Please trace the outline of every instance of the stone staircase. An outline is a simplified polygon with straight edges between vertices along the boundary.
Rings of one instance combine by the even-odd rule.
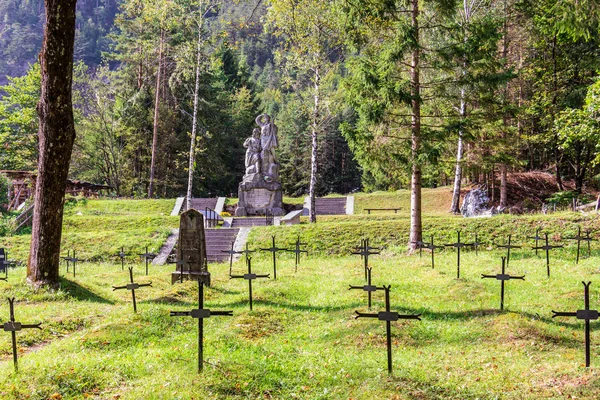
[[[317,215],[346,215],[346,211],[347,197],[340,197],[338,198],[319,198],[315,199],[315,206]],[[306,206],[303,213],[304,217],[309,215],[309,210]]]
[[[256,226],[267,226],[267,223],[265,217],[247,217],[239,218],[235,217],[231,223],[231,228],[253,227]]]
[[[231,229],[205,229],[207,257],[208,262],[224,262],[229,260],[229,255],[225,253],[222,253],[222,250],[231,250],[231,243],[235,241],[239,231],[239,229]]]
[[[217,198],[194,198],[190,199],[190,207],[199,211],[204,211],[207,207],[212,209],[214,210],[217,204]]]

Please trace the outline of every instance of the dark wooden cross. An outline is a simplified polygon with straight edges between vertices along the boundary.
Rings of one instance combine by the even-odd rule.
[[[507,263],[506,261],[506,257],[502,257],[502,270],[501,274],[492,275],[488,275],[482,274],[481,278],[490,278],[495,279],[500,281],[501,285],[501,293],[500,310],[504,310],[504,301],[505,285],[505,281],[509,280],[514,279],[524,280],[524,276],[512,276],[505,273],[505,268]]]
[[[552,318],[562,316],[575,317],[581,320],[585,320],[585,345],[586,367],[590,367],[590,320],[597,320],[599,316],[598,310],[590,310],[589,301],[589,287],[591,284],[591,282],[581,282],[584,286],[584,310],[578,310],[575,312],[557,312],[552,310],[553,314]]]
[[[252,284],[252,280],[260,278],[270,278],[270,274],[257,275],[259,274],[253,274],[251,270],[251,256],[247,260],[247,274],[241,275],[230,275],[230,279],[244,279],[248,281],[249,298],[249,302],[250,310],[254,309],[253,308]]]
[[[450,247],[455,247],[457,250],[457,279],[461,278],[460,277],[460,258],[461,248],[466,247],[470,247],[474,245],[472,244],[466,243],[462,243],[460,240],[460,231],[457,231],[457,242],[449,244],[445,244],[445,246]]]
[[[548,242],[548,233],[545,233],[545,245],[543,246],[538,246],[533,248],[533,249],[538,250],[538,249],[543,250],[545,250],[546,254],[547,275],[549,278],[550,276],[550,270],[549,255],[549,251],[556,248],[561,248],[565,246],[561,245],[549,245]]]
[[[11,332],[12,340],[13,361],[15,370],[18,370],[18,355],[16,337],[16,332],[23,329],[36,328],[41,330],[41,323],[35,324],[24,324],[15,321],[14,310],[14,298],[8,298],[10,310],[10,317],[9,321],[3,324],[3,330],[7,332]]]
[[[300,241],[300,236],[298,236],[296,241],[295,244],[295,248],[293,249],[288,249],[287,251],[295,253],[295,272],[297,272],[297,269],[300,262],[301,253],[305,253],[308,254],[308,250],[302,250],[301,247],[306,245],[308,244]]]
[[[128,270],[129,270],[130,282],[129,284],[122,286],[113,286],[113,291],[123,289],[130,290],[132,294],[134,312],[137,312],[137,307],[136,303],[135,290],[141,287],[145,287],[152,286],[152,282],[147,283],[143,284],[134,283],[133,278],[133,267],[129,267]]]
[[[257,250],[249,250],[248,242],[247,244],[246,242],[245,250],[240,251],[239,254],[244,254],[246,261],[247,262],[251,253],[255,252]]]
[[[380,248],[374,247],[369,246],[369,239],[362,239],[361,242],[361,246],[358,251],[353,252],[350,254],[356,255],[360,255],[364,262],[364,266],[365,280],[366,282],[368,278],[367,274],[368,274],[367,270],[369,267],[369,256],[372,255],[380,254]]]
[[[434,258],[435,250],[438,249],[442,249],[446,247],[442,245],[435,245],[434,242],[434,237],[432,234],[431,238],[431,242],[428,244],[427,248],[431,250],[431,261],[432,269],[434,269],[434,262],[435,264]]]
[[[428,248],[429,244],[428,242],[418,241],[415,242],[417,248],[419,249],[419,256],[421,259],[422,255],[422,252],[423,248]]]
[[[199,308],[188,311],[171,311],[169,316],[184,316],[198,319],[198,369],[201,373],[203,369],[203,333],[204,331],[203,320],[212,316],[232,316],[234,311],[217,311],[204,308],[204,283],[202,280],[198,280],[199,296]]]
[[[368,294],[368,308],[371,309],[372,301],[372,293],[377,290],[377,287],[372,285],[371,278],[372,268],[369,267],[368,269],[367,267],[368,275],[367,285],[361,286],[356,286],[350,285],[348,290],[353,289],[360,289],[367,292]]]
[[[376,287],[375,290],[385,290],[385,311],[381,311],[377,313],[361,313],[355,310],[356,318],[376,318],[381,321],[386,321],[387,350],[388,368],[388,373],[392,374],[392,361],[391,338],[391,322],[401,319],[412,319],[421,320],[420,315],[422,314],[408,315],[403,315],[390,311],[390,296],[389,296],[391,285],[388,286]]]
[[[475,250],[475,255],[478,256],[478,248],[481,243],[479,242],[478,241],[478,235],[479,234],[475,233],[475,241],[472,243],[471,244],[472,248],[473,246]]]
[[[127,255],[124,251],[124,249],[122,246],[120,253],[119,251],[118,255],[121,261],[122,270],[124,270],[124,261]]]
[[[146,277],[148,274],[148,269],[149,261],[152,261],[158,255],[154,253],[150,253],[148,250],[148,248],[146,245],[145,249],[145,253],[141,254],[139,254],[145,261],[145,265]]]
[[[229,254],[230,267],[229,274],[230,276],[232,272],[232,268],[233,256],[236,254],[241,254],[241,252],[237,251],[234,250],[234,243],[236,242],[231,242],[231,249],[229,250],[221,250],[222,253],[226,253]]]
[[[175,263],[179,272],[179,279],[180,283],[183,283],[184,273],[184,265],[194,262],[191,257],[192,256],[188,256],[187,259],[188,260],[178,259]]]
[[[67,257],[62,257],[67,263],[67,272],[69,272],[69,268],[71,261],[73,264],[73,277],[77,276],[76,275],[76,264],[78,261],[82,261],[80,259],[76,258],[76,254],[74,249],[73,251],[73,255],[71,258],[70,251],[68,251]]]
[[[588,257],[590,257],[591,253],[591,247],[590,242],[594,240],[590,237],[590,232],[588,231],[586,232],[586,236],[582,236],[581,233],[581,227],[578,227],[578,234],[575,236],[571,237],[567,237],[564,239],[569,240],[577,240],[576,264],[578,264],[580,253],[580,246],[582,241],[583,241],[587,242],[588,252]]]
[[[273,264],[273,268],[274,280],[278,279],[277,278],[276,271],[276,253],[279,251],[288,251],[288,249],[284,248],[280,248],[276,247],[275,240],[275,236],[272,236],[272,244],[271,248],[262,248],[259,250],[268,251],[272,253]]]
[[[509,234],[507,243],[504,245],[497,245],[498,248],[503,248],[507,249],[506,264],[507,267],[509,265],[510,255],[511,249],[518,249],[522,248],[522,246],[512,245],[511,242],[511,236],[513,236]]]
[[[539,241],[543,239],[543,238],[539,236],[539,234],[540,228],[536,229],[536,232],[534,236],[528,237],[528,239],[536,240],[535,241],[535,245],[534,250],[535,248],[535,254],[538,255],[538,250],[537,248],[539,244]]]
[[[7,281],[8,277],[8,268],[12,263],[12,262],[8,260],[8,256],[6,251],[4,249],[0,249],[0,271],[3,271],[5,275],[4,277],[0,277],[0,280]]]

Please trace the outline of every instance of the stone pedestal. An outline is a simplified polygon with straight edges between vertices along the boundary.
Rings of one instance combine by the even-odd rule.
[[[257,179],[250,182],[241,182],[238,188],[238,195],[239,199],[238,206],[235,212],[235,216],[249,216],[264,215],[268,212],[272,216],[280,216],[284,215],[282,199],[282,187],[280,182],[267,182]]]

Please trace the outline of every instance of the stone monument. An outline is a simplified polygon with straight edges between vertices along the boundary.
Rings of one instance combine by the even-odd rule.
[[[260,114],[255,121],[260,128],[254,128],[252,135],[244,142],[244,146],[247,150],[245,158],[245,173],[238,189],[239,202],[234,216],[263,215],[267,214],[277,216],[284,215],[282,200],[282,187],[279,181],[279,164],[276,160],[275,150],[278,146],[277,127],[268,114]]]
[[[186,279],[204,282],[208,287],[210,284],[210,274],[208,271],[206,257],[206,245],[204,229],[204,219],[202,214],[193,208],[181,214],[180,219],[179,238],[177,248],[177,267],[176,271],[172,273],[172,283],[181,280]]]

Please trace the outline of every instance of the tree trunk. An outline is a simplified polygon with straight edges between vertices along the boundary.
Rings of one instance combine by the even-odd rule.
[[[153,135],[151,155],[151,162],[149,182],[148,197],[151,198],[154,196],[154,185],[155,175],[158,138],[158,134],[160,94],[161,75],[162,67],[163,39],[163,33],[161,32],[158,61],[158,68],[156,82],[155,105],[153,127]]]
[[[460,195],[462,176],[462,172],[463,144],[463,129],[461,125],[459,130],[458,137],[456,163],[453,195],[450,212],[456,214],[460,213]],[[465,89],[461,88],[460,95],[460,119],[464,122],[466,115]]]
[[[197,58],[195,83],[194,98],[193,123],[190,144],[189,162],[188,171],[188,181],[186,197],[186,210],[190,209],[190,203],[192,196],[193,178],[195,158],[196,133],[197,129],[198,97],[200,79],[201,46],[202,42],[202,25],[200,25],[198,33],[197,52]]]
[[[502,209],[507,207],[507,166],[505,162],[502,162],[500,166],[500,196],[499,207]],[[508,15],[507,4],[506,0],[504,2],[504,15],[503,32],[502,55],[503,59],[506,60],[508,55]],[[503,99],[502,99],[504,107],[503,118],[503,128],[501,133],[502,143],[506,147],[506,140],[508,128],[509,128],[508,119],[505,112],[508,99],[508,87],[503,92]]]
[[[419,42],[419,26],[418,22],[419,12],[419,0],[411,0],[412,6],[412,26],[414,34],[415,44],[411,59],[411,95],[412,99],[411,150],[412,173],[411,186],[411,214],[410,231],[408,247],[411,252],[415,250],[418,242],[422,240],[421,198],[421,169],[418,157],[421,144],[421,133],[420,128],[421,124],[420,105],[421,107],[420,90],[420,75],[419,64],[420,50],[418,46]]]
[[[41,76],[41,96],[37,108],[39,119],[39,146],[38,173],[35,186],[35,197],[31,243],[27,274],[27,281],[35,287],[44,285],[57,286],[59,281],[59,268],[64,199],[69,166],[75,135],[72,101],[72,80],[76,9],[76,0],[45,0],[46,19],[43,46],[40,54]]]
[[[309,217],[311,223],[316,223],[316,195],[315,191],[316,187],[317,179],[318,161],[317,157],[318,153],[318,143],[317,138],[319,118],[320,80],[319,69],[315,68],[314,92],[313,119],[311,133],[311,173],[309,189],[310,212]]]

